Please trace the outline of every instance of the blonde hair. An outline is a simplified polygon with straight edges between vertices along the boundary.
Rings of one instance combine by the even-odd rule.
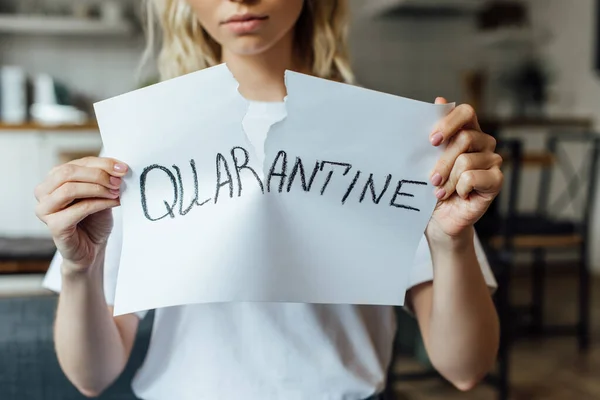
[[[158,67],[162,80],[169,79],[219,64],[221,60],[221,47],[204,29],[186,0],[146,0],[148,22],[147,26],[148,46],[146,57],[150,56],[155,45],[157,23],[162,35],[159,45]],[[349,13],[347,0],[305,0],[305,4],[295,27],[296,50],[300,52],[302,59],[308,60],[308,66],[313,76],[350,83],[354,83],[354,76],[350,66],[347,45],[347,41]]]

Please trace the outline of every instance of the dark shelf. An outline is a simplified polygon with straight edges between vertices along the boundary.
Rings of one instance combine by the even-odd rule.
[[[450,6],[430,7],[411,6],[402,5],[388,9],[379,15],[378,18],[385,19],[397,19],[404,18],[415,19],[422,18],[420,19],[432,18],[452,18],[470,16],[475,16],[478,12],[475,10],[471,10],[466,8]]]

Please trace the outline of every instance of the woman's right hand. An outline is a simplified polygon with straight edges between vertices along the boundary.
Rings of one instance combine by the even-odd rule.
[[[128,171],[127,165],[114,159],[94,157],[87,157],[53,168],[44,181],[35,188],[35,195],[37,199],[36,214],[49,228],[56,246],[63,258],[63,274],[85,272],[92,268],[104,248],[113,225],[112,213],[111,209],[120,205],[120,189],[122,178]]]

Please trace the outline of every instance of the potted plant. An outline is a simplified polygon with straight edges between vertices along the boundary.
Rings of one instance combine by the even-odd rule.
[[[526,116],[538,116],[543,114],[545,106],[549,96],[548,89],[552,79],[552,75],[547,65],[540,59],[534,58],[530,58],[517,66],[501,75],[500,80],[501,85],[509,91],[513,100],[516,115],[521,117]]]

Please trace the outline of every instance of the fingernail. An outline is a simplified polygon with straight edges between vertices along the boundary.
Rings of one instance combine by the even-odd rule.
[[[118,163],[114,165],[114,169],[115,171],[121,173],[125,173],[127,170],[127,166],[124,164]]]
[[[431,178],[431,182],[434,186],[438,186],[442,184],[442,177],[439,173],[435,173]]]
[[[436,133],[430,139],[433,146],[438,146],[442,143],[443,139],[443,137],[442,133],[438,133],[440,132]]]
[[[439,199],[441,199],[445,197],[446,195],[446,190],[442,188],[436,191],[435,196]]]
[[[118,190],[111,190],[113,189],[109,190],[111,194],[118,196],[120,195],[120,191]]]
[[[111,184],[115,186],[120,186],[122,181],[121,178],[111,176],[109,179],[110,183]]]

